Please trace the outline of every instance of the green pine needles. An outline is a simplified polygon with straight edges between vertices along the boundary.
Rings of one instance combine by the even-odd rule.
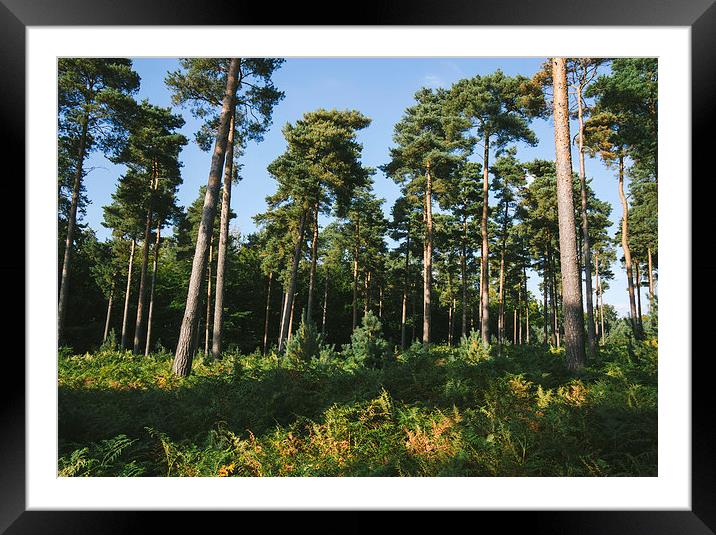
[[[382,368],[389,357],[391,352],[388,346],[388,342],[382,337],[382,326],[380,321],[372,312],[368,311],[363,318],[361,326],[355,329],[351,337],[351,343],[344,346],[343,350],[346,360],[354,363],[360,366],[364,366],[370,368]]]

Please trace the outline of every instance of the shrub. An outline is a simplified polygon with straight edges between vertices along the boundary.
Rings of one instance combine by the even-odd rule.
[[[480,332],[471,329],[469,335],[462,337],[458,350],[458,354],[462,360],[474,363],[490,359],[492,351],[491,346],[483,344],[481,337]]]
[[[321,349],[321,338],[314,323],[309,319],[307,319],[304,311],[298,330],[287,342],[285,352],[286,359],[293,362],[308,362],[314,357],[318,357]]]
[[[351,337],[351,343],[344,346],[343,351],[345,359],[370,368],[382,368],[388,357],[390,352],[388,343],[382,336],[382,326],[380,321],[370,310],[363,318],[361,326],[355,329]]]

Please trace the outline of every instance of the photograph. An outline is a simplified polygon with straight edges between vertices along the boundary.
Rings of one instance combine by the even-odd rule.
[[[57,478],[189,477],[194,478],[435,477],[658,478],[659,258],[659,58],[654,56],[594,57],[137,57],[56,56],[56,158]]]

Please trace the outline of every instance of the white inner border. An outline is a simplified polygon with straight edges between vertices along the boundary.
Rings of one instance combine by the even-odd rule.
[[[690,27],[641,28],[553,27],[344,27],[192,27],[27,27],[27,80],[26,211],[28,284],[26,288],[27,359],[27,509],[372,509],[691,509],[690,476],[691,275],[690,264],[691,114]],[[554,56],[655,56],[659,58],[659,91],[660,247],[659,456],[659,476],[651,478],[355,478],[56,478],[57,393],[56,298],[56,56],[90,56],[104,57],[267,56],[277,57],[300,56],[441,56],[445,57]]]

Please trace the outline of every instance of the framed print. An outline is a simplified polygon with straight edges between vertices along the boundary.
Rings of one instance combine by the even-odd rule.
[[[518,2],[496,6],[488,2],[379,2],[359,8],[349,22],[317,7],[296,6],[272,15],[254,4],[181,2],[164,4],[0,0],[4,145],[24,184],[24,271],[8,259],[5,278],[25,281],[25,362],[10,361],[2,395],[0,463],[0,532],[125,532],[136,528],[151,514],[175,526],[173,511],[335,510],[476,511],[542,533],[716,533],[716,445],[707,346],[696,352],[694,340],[708,338],[707,287],[714,270],[708,251],[712,181],[704,163],[711,147],[713,111],[716,11],[710,0],[682,2]],[[83,257],[94,263],[78,276],[96,281],[81,306],[106,311],[106,321],[64,320],[55,177],[70,176],[69,150],[83,154],[93,142],[107,157],[88,155],[73,184],[59,179],[61,228],[91,230]],[[579,192],[578,144],[584,142],[588,172],[612,181],[596,258],[559,256],[568,245],[581,252],[588,204],[598,206],[603,191],[582,186],[582,197],[569,195],[569,165]],[[68,127],[75,99],[71,60],[112,59],[104,75],[113,88],[92,103],[99,115]],[[584,68],[590,77],[578,113],[566,88],[564,152],[559,154],[557,118],[559,58],[598,58]],[[601,357],[599,370],[578,360],[572,320],[584,323],[582,284],[596,315],[579,332],[594,342],[626,328],[621,356]],[[635,58],[654,64],[653,101],[624,110],[624,83],[647,102]],[[498,91],[507,111],[489,126],[473,102]],[[599,324],[599,298],[615,274],[623,286],[619,312],[613,305]],[[179,441],[137,407],[193,429]],[[92,169],[117,179],[117,190],[100,191],[82,178]],[[656,302],[648,224],[662,244]],[[233,215],[223,175],[252,208]],[[466,253],[468,228],[474,221],[475,252],[490,246],[490,259]],[[580,311],[570,309],[569,264],[576,276]],[[625,164],[643,189],[618,190]],[[635,209],[632,239],[622,226],[621,206]],[[583,102],[589,103],[583,140],[573,129]],[[474,196],[454,186],[463,174],[481,187]],[[382,207],[369,190],[375,175],[385,181]],[[254,415],[235,407],[250,400],[269,408]],[[181,175],[192,177],[192,191],[177,200]],[[453,214],[463,214],[464,234],[450,232]],[[431,161],[410,156],[429,139]],[[411,138],[420,119],[431,136]],[[148,373],[138,356],[157,354]],[[596,278],[579,274],[596,259]],[[485,389],[473,407],[469,388]],[[520,416],[498,416],[506,403]],[[622,67],[607,67],[607,58],[625,59]],[[511,451],[510,461],[495,453],[497,445]],[[85,342],[103,329],[102,345]],[[381,143],[385,154],[372,155],[371,143]],[[542,438],[547,428],[566,441]],[[366,450],[351,454],[359,435]],[[610,436],[601,436],[588,426],[604,426]],[[415,102],[395,97],[400,86]],[[411,216],[424,232],[411,234]],[[330,338],[345,323],[348,335]],[[263,151],[256,163],[242,156]],[[222,329],[251,334],[222,336]],[[571,224],[572,242],[561,240]]]

